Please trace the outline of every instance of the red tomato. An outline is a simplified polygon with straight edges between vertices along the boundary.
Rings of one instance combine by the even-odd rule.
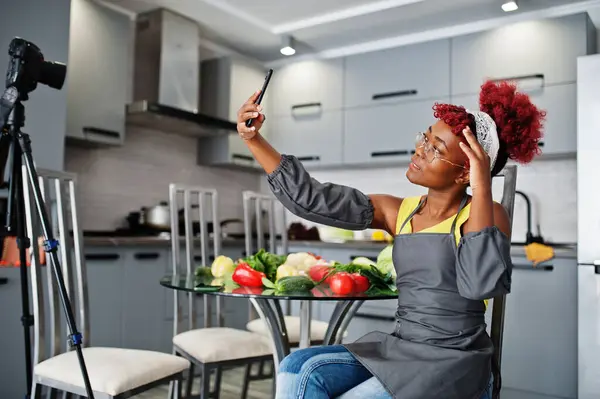
[[[355,286],[355,292],[360,293],[364,292],[368,290],[370,286],[370,282],[367,277],[363,276],[358,273],[352,273],[351,276],[354,282]]]
[[[331,270],[331,266],[321,265],[314,265],[316,266],[312,266],[309,270],[309,275],[312,280],[316,282],[318,282],[322,280],[327,274]]]
[[[353,292],[355,288],[355,284],[352,276],[348,273],[344,272],[340,272],[330,277],[330,281],[329,285],[333,293],[339,295],[345,295],[349,294]]]

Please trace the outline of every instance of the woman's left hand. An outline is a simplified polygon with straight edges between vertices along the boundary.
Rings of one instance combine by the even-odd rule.
[[[468,143],[468,145],[462,142],[458,143],[469,159],[470,169],[470,185],[473,191],[480,189],[491,189],[491,183],[490,158],[471,131],[469,127],[467,127],[462,131]]]

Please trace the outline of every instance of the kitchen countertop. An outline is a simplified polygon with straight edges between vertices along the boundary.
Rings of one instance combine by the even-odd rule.
[[[134,237],[84,237],[84,244],[86,247],[95,247],[99,246],[108,247],[148,246],[153,247],[170,247],[170,239],[166,237],[146,236],[136,236]],[[335,242],[309,241],[299,241],[289,240],[289,246],[293,248],[306,248],[306,250],[313,248],[343,249],[362,250],[380,250],[389,244],[384,242],[368,241],[352,241],[340,243]],[[561,246],[554,249],[556,258],[576,258],[576,245],[571,246]],[[232,238],[222,238],[222,247],[243,247],[245,243],[244,239]],[[524,245],[514,245],[511,248],[511,256],[525,256]],[[184,239],[181,240],[183,246]]]

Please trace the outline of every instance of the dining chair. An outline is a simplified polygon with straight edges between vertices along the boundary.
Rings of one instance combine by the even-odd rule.
[[[169,382],[174,382],[176,397],[180,398],[183,373],[190,365],[189,361],[170,354],[152,351],[90,346],[90,334],[93,330],[93,314],[88,314],[88,286],[82,234],[78,218],[76,174],[46,170],[37,170],[40,193],[48,213],[50,228],[54,237],[59,241],[58,253],[68,299],[71,303],[76,324],[83,336],[82,352],[89,376],[91,387],[97,399],[125,399]],[[43,391],[47,391],[52,399],[59,391],[67,398],[73,395],[87,397],[76,351],[66,347],[62,334],[66,334],[66,317],[62,313],[59,290],[51,269],[52,258],[41,256],[38,250],[30,250],[30,263],[29,270],[34,321],[33,330],[33,357],[32,398],[41,398]],[[23,188],[27,234],[29,238],[41,236],[40,219],[25,168],[23,168]],[[37,249],[38,240],[31,240]]]
[[[221,297],[208,295],[200,296],[203,303],[203,325],[200,329],[196,325],[195,299],[201,294],[191,293],[182,294],[187,296],[187,329],[184,329],[183,313],[179,301],[180,292],[174,290],[174,332],[172,341],[174,354],[184,357],[191,362],[186,388],[186,397],[190,397],[195,366],[199,366],[201,384],[200,399],[219,398],[222,373],[223,368],[259,364],[272,358],[272,349],[270,341],[265,336],[248,331],[224,326],[224,308]],[[194,261],[198,240],[200,245],[200,264],[209,268],[209,238],[207,222],[210,216],[212,219],[213,230],[212,237],[214,259],[221,254],[221,234],[218,209],[219,199],[217,191],[211,188],[172,183],[169,187],[169,195],[171,224],[172,272],[184,278],[195,275]],[[180,195],[183,199],[184,229],[184,239],[180,239],[179,224]],[[242,397],[246,398],[249,381],[245,376],[242,387]],[[211,303],[214,298],[216,303],[216,327],[212,322],[213,311]],[[210,393],[210,381],[213,370],[215,374],[214,392]],[[194,223],[199,223],[199,237],[194,237]],[[212,209],[208,215],[207,208]]]
[[[245,251],[249,255],[262,248],[278,255],[287,255],[289,251],[288,240],[286,228],[286,210],[275,197],[265,194],[244,190],[243,195]],[[286,299],[284,320],[288,336],[290,347],[298,347],[300,340],[300,317],[291,315],[291,306],[290,301]],[[311,320],[310,335],[310,345],[321,345],[324,341],[325,336],[329,323],[318,320]],[[250,304],[249,313],[249,321],[246,326],[248,330],[267,335],[269,334],[267,327],[262,319],[258,318]],[[264,232],[260,215],[266,214],[268,222],[268,231]],[[256,234],[256,246],[253,246],[252,238]],[[265,245],[265,237],[269,238],[269,246]],[[252,218],[256,222],[253,229]],[[280,240],[279,246],[277,243],[279,236]],[[251,217],[253,211],[255,218]],[[311,302],[307,302],[309,307]]]
[[[503,342],[506,294],[492,299],[492,318],[491,322],[490,335],[494,348],[492,363],[493,384],[492,399],[499,399],[502,385],[501,376],[501,363]],[[501,203],[508,213],[510,223],[512,232],[515,199],[516,191],[517,165],[508,165],[497,175],[503,178],[503,186]]]

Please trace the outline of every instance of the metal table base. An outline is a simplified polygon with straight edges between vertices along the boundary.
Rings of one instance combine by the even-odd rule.
[[[290,345],[288,333],[284,320],[284,315],[278,299],[259,298],[253,297],[250,300],[260,317],[267,327],[273,344],[274,373],[276,374],[278,370],[280,362],[290,353]],[[340,344],[344,334],[351,320],[365,300],[348,300],[338,302],[331,316],[324,340],[323,345],[327,345]],[[310,346],[311,324],[311,318],[310,301],[300,301],[300,337],[299,348],[306,348]]]

